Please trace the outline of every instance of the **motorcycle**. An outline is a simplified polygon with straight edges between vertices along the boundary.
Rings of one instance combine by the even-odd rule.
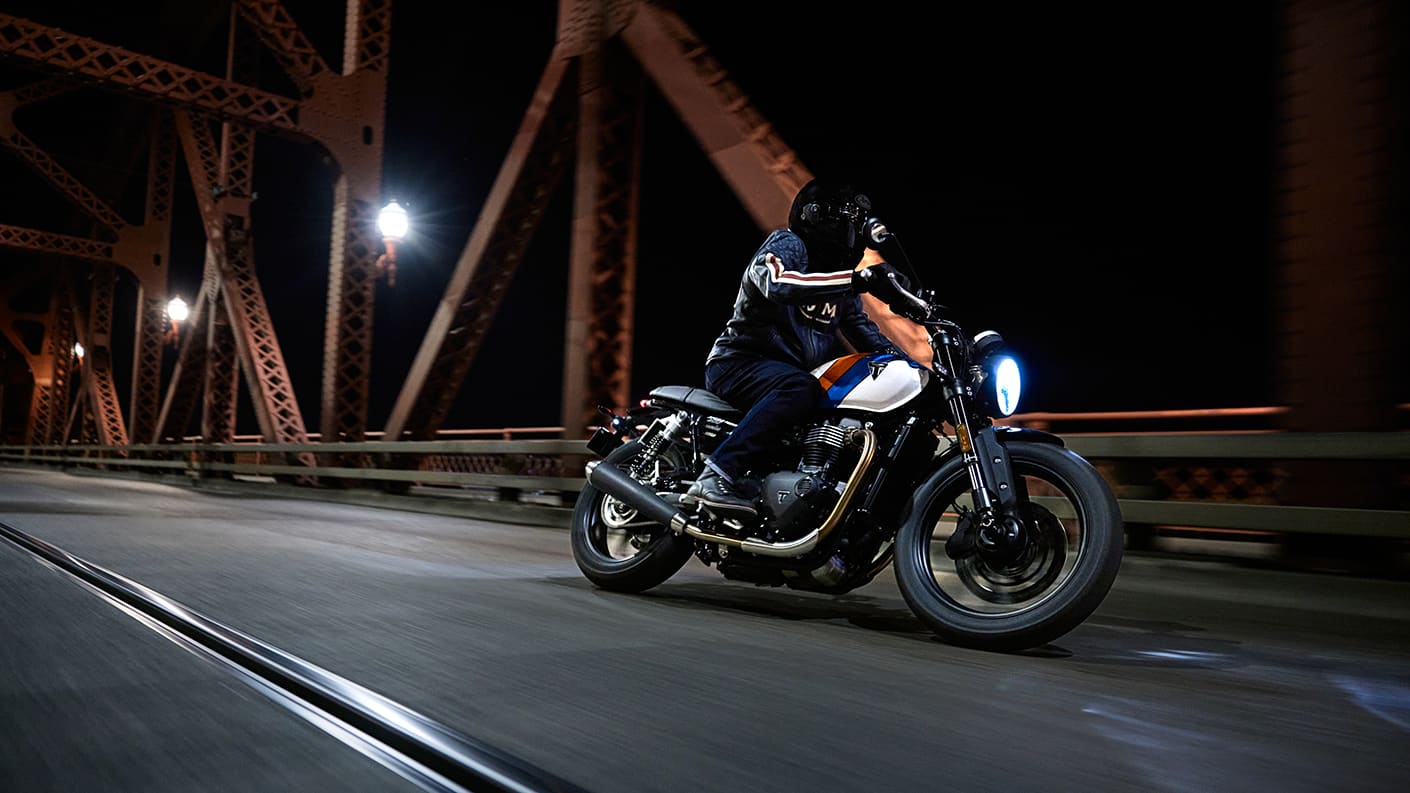
[[[1052,433],[995,423],[1015,413],[1022,383],[1017,356],[999,332],[990,329],[969,337],[929,289],[909,290],[910,280],[888,273],[892,310],[926,328],[933,357],[928,367],[893,352],[845,355],[814,370],[832,405],[826,413],[791,429],[754,476],[757,517],[721,519],[686,495],[708,455],[734,428],[744,412],[703,388],[679,385],[659,386],[626,415],[599,407],[606,420],[586,443],[592,455],[571,521],[571,548],[578,567],[590,582],[606,590],[638,594],[666,582],[694,556],[727,579],[837,595],[863,587],[891,565],[901,594],[914,615],[944,642],[1003,653],[1048,645],[1085,621],[1104,601],[1123,559],[1124,525],[1118,502],[1101,472]],[[886,227],[873,219],[867,231],[878,244],[897,242]]]

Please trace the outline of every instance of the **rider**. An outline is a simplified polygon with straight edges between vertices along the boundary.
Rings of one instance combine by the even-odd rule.
[[[686,494],[720,517],[753,517],[757,510],[740,485],[752,465],[785,428],[827,407],[826,392],[811,371],[823,363],[850,353],[842,339],[859,352],[884,352],[903,356],[864,311],[859,295],[869,290],[886,295],[886,275],[895,272],[885,262],[857,270],[867,250],[872,219],[870,199],[847,183],[813,179],[798,192],[791,204],[787,227],[769,233],[745,269],[730,318],[706,358],[705,389],[747,412],[735,429],[705,461],[705,469]]]

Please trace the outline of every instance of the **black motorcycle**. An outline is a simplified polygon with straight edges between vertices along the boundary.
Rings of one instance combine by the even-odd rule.
[[[793,429],[773,452],[772,464],[755,475],[757,518],[720,519],[686,495],[708,455],[735,427],[743,412],[700,387],[662,385],[625,416],[602,408],[606,420],[587,443],[593,455],[571,519],[571,545],[576,564],[594,585],[619,592],[641,592],[667,581],[694,555],[728,579],[840,595],[867,584],[891,564],[904,600],[919,619],[947,643],[996,651],[1016,651],[1046,644],[1078,627],[1101,604],[1117,576],[1123,555],[1124,531],[1120,508],[1105,477],[1052,433],[995,424],[1015,412],[1021,384],[1017,359],[1000,334],[991,330],[969,337],[936,301],[933,289],[910,290],[906,277],[888,273],[891,309],[927,328],[934,357],[927,367],[896,353],[848,354],[814,370],[833,404],[826,414]],[[895,242],[883,226],[875,222],[869,231],[877,242]]]

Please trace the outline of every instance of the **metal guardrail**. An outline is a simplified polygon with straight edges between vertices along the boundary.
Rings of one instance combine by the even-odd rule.
[[[1065,444],[1099,466],[1116,489],[1127,525],[1155,525],[1296,534],[1301,533],[1410,540],[1410,433],[1312,433],[1258,432],[1172,433],[1064,434]],[[1280,465],[1302,461],[1377,465],[1391,493],[1385,503],[1374,505],[1350,503],[1328,506],[1279,503],[1244,501],[1226,497],[1200,499],[1139,497],[1150,492],[1158,469],[1203,468],[1226,472],[1231,462],[1244,471],[1276,472]],[[1134,472],[1143,470],[1149,478],[1132,482]]]
[[[1309,533],[1410,540],[1410,432],[1362,433],[1299,433],[1257,431],[1200,433],[1185,432],[1092,434],[1070,433],[1062,436],[1069,447],[1096,463],[1116,489],[1127,525],[1156,525],[1282,533]],[[561,504],[569,506],[584,483],[580,470],[590,455],[582,441],[547,439],[499,440],[371,441],[356,443],[264,444],[260,443],[28,446],[0,446],[0,463],[185,476],[194,479],[256,477],[315,487],[372,487],[402,494],[415,485],[423,493],[451,495],[478,488],[508,502],[526,491],[558,494]],[[1233,460],[1244,466],[1273,468],[1286,462],[1310,460],[1381,465],[1396,492],[1388,505],[1346,504],[1334,507],[1276,503],[1251,503],[1223,497],[1202,499],[1162,497],[1151,485],[1155,467],[1189,465],[1213,468]]]

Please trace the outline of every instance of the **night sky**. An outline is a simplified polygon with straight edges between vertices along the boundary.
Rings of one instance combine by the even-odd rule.
[[[1276,405],[1272,257],[1275,3],[1115,4],[975,4],[914,16],[915,2],[876,0],[860,6],[716,1],[683,3],[682,16],[813,174],[847,178],[867,191],[918,269],[967,329],[997,328],[1019,349],[1029,374],[1022,411],[1136,410]],[[412,211],[413,235],[400,247],[397,286],[378,288],[370,430],[381,429],[554,43],[555,0],[476,5],[465,13],[444,4],[403,0],[394,10],[383,185]],[[729,315],[742,270],[764,236],[660,95],[652,95],[646,119],[633,396],[661,384],[700,384],[705,353]],[[252,220],[262,283],[309,429],[318,426],[331,179],[311,147],[261,137]],[[447,428],[559,424],[571,186],[565,182],[532,244],[446,424]],[[152,38],[175,22],[181,3],[113,3],[134,8],[126,23],[120,9],[90,14],[81,2],[0,2],[8,12],[145,52],[171,46],[171,59],[215,72],[223,55],[223,32],[214,32],[207,43]],[[203,257],[193,201],[184,182],[172,276],[179,290],[193,296]],[[286,7],[333,64],[339,62],[341,2],[289,1]],[[114,167],[85,156],[80,133],[36,111],[27,132],[58,154],[69,152],[75,173]],[[106,100],[90,100],[70,111],[96,113]],[[9,206],[0,221],[40,226],[18,220]]]

